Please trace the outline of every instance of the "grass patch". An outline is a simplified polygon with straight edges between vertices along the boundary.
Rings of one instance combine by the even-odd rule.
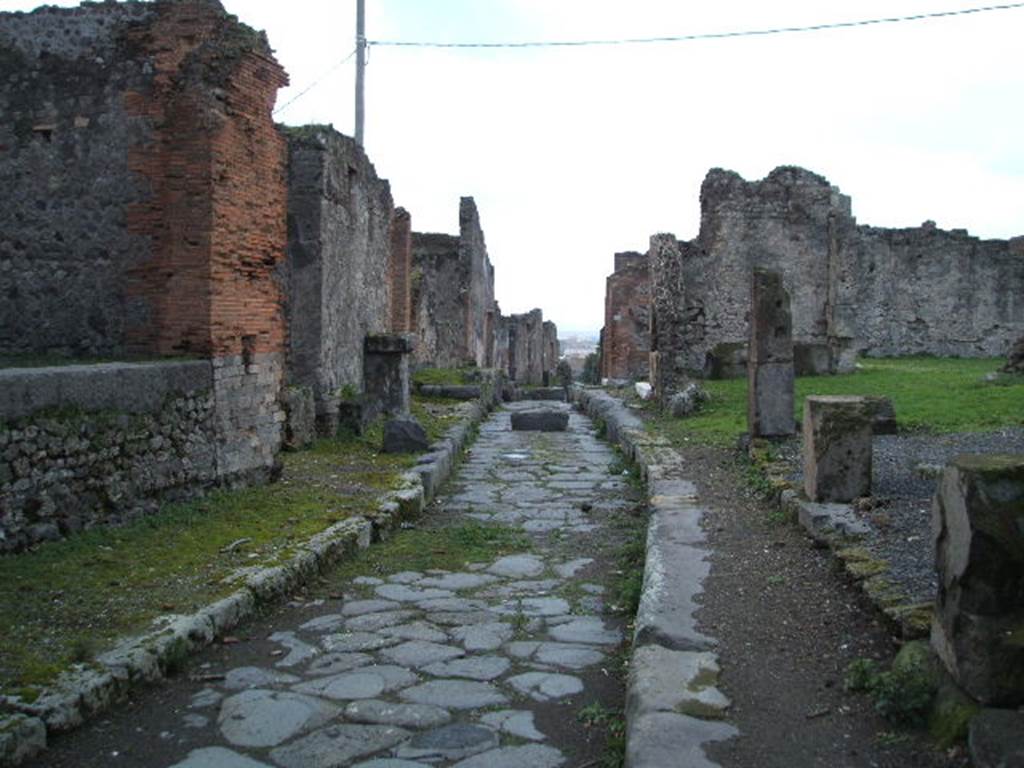
[[[415,459],[378,454],[379,436],[370,435],[318,441],[310,450],[282,455],[284,470],[280,482],[256,488],[215,491],[195,501],[167,505],[159,512],[124,527],[88,530],[64,541],[45,544],[32,551],[0,558],[0,690],[9,691],[47,684],[71,664],[87,662],[123,635],[145,631],[154,617],[168,613],[188,613],[236,589],[222,580],[239,567],[276,563],[291,553],[295,545],[346,517],[373,510],[382,490],[393,488]],[[244,539],[244,543],[229,550],[228,545]]]
[[[623,711],[611,709],[596,701],[580,708],[577,713],[577,719],[588,729],[598,729],[604,731],[606,740],[605,752],[599,762],[587,764],[604,768],[621,768],[625,762],[625,717]]]
[[[356,576],[386,576],[403,570],[422,571],[432,569],[459,570],[473,562],[489,562],[504,555],[529,551],[532,547],[530,539],[524,532],[505,526],[471,522],[451,527],[400,530],[390,539],[361,552],[344,562],[328,576],[328,585],[345,586]]]
[[[414,372],[412,379],[415,384],[424,385],[460,385],[474,383],[479,380],[479,370],[474,367],[468,366],[460,368],[423,368]]]
[[[459,402],[444,398],[426,397],[419,395],[413,395],[411,403],[411,411],[413,416],[425,429],[430,443],[438,440],[456,423],[463,410]]]
[[[1024,381],[988,383],[982,380],[985,375],[994,372],[1006,362],[1001,358],[979,359],[909,357],[885,359],[861,359],[857,372],[846,375],[801,377],[796,380],[795,416],[802,419],[803,401],[809,395],[873,395],[889,397],[893,403],[899,426],[904,429],[924,430],[939,433],[988,431],[1003,427],[1024,425]],[[746,431],[746,407],[747,383],[745,379],[702,381],[711,398],[699,413],[682,420],[663,415],[653,417],[651,426],[677,443],[693,441],[731,446],[738,434]]]

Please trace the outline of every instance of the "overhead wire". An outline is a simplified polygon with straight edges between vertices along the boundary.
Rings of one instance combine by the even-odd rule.
[[[522,41],[516,42],[458,42],[379,40],[366,40],[369,46],[463,49],[473,48],[480,49],[607,46],[684,42],[762,36],[819,31],[918,21],[1024,8],[1024,2],[1002,4],[899,16],[824,23],[802,26],[788,26],[759,29],[648,37],[580,40]]]
[[[353,49],[347,56],[340,60],[305,88],[284,104],[274,109],[272,115],[275,116],[282,112],[316,87],[331,74],[342,66],[355,56],[358,49]]]

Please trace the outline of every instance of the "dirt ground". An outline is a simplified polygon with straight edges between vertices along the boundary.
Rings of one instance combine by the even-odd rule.
[[[710,756],[725,768],[811,767],[949,768],[968,765],[962,749],[940,753],[923,734],[898,730],[875,713],[868,697],[843,690],[845,668],[858,657],[889,661],[899,648],[880,618],[839,571],[827,550],[818,549],[797,525],[770,514],[770,506],[754,496],[744,481],[736,453],[702,446],[682,449],[688,476],[697,481],[700,503],[707,508],[705,523],[712,550],[712,566],[698,618],[705,630],[720,641],[721,689],[733,701],[727,719],[739,728],[740,737],[710,747]]]

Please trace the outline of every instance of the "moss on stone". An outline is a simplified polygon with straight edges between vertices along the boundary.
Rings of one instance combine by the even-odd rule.
[[[945,749],[962,742],[966,739],[971,719],[980,711],[980,706],[953,684],[947,680],[938,689],[928,720],[928,731],[939,747]]]

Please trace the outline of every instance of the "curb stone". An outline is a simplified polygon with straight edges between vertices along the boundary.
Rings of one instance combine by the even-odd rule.
[[[618,400],[600,389],[573,388],[572,397],[578,407],[606,429],[608,441],[618,445],[626,456],[637,463],[646,482],[650,514],[647,534],[643,586],[636,621],[626,698],[626,768],[662,768],[669,765],[715,768],[716,764],[706,757],[702,745],[738,736],[736,727],[721,721],[731,702],[716,687],[719,669],[714,639],[696,629],[696,598],[710,569],[706,536],[700,525],[705,510],[699,505],[695,483],[684,479],[684,465],[667,440],[648,434],[642,421]]]
[[[99,655],[92,665],[79,664],[63,674],[32,703],[14,697],[0,696],[0,766],[18,766],[46,749],[48,734],[72,730],[114,705],[139,685],[170,675],[187,655],[194,654],[255,613],[260,606],[280,599],[337,562],[387,536],[402,523],[421,515],[456,465],[473,434],[473,429],[491,409],[480,401],[468,403],[463,415],[413,468],[401,475],[401,488],[383,494],[375,512],[346,519],[309,538],[282,566],[243,568],[226,577],[225,583],[240,583],[240,589],[190,615],[164,615],[156,620],[157,628],[145,634],[124,639],[112,649]]]

